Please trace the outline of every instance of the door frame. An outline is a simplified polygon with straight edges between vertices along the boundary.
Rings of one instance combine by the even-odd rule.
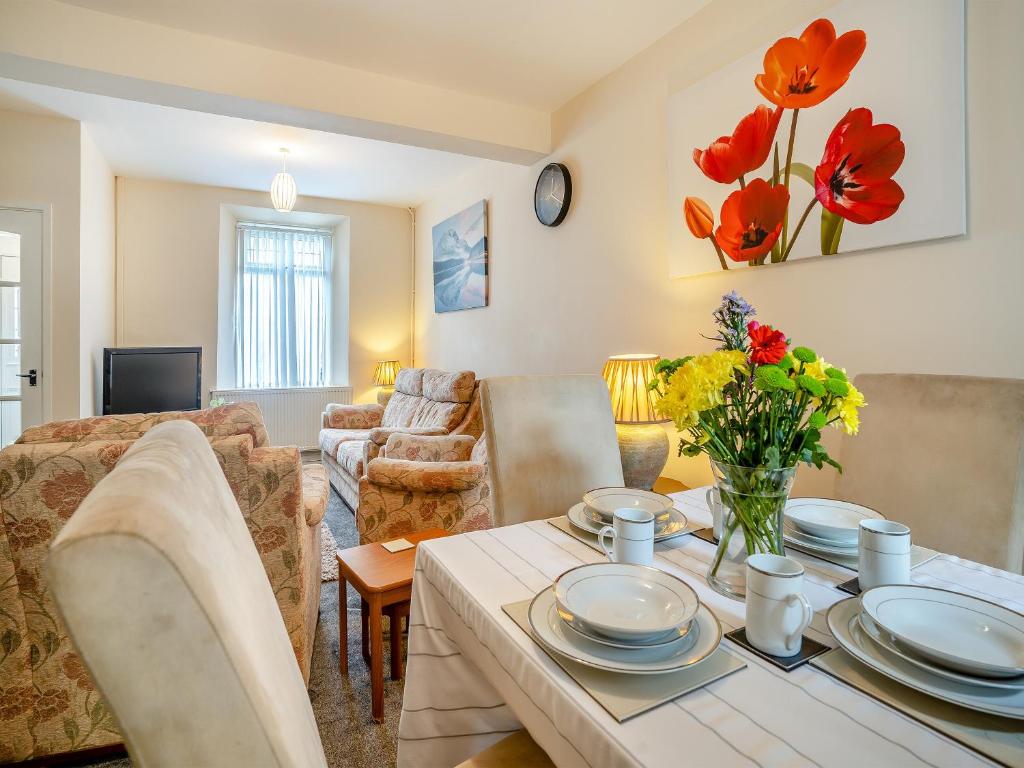
[[[43,368],[40,381],[43,423],[52,419],[52,391],[49,382],[49,376],[53,370],[52,349],[52,288],[51,284],[52,264],[52,205],[48,203],[21,201],[15,201],[0,199],[0,208],[42,214],[42,259],[41,318],[42,322],[40,355]]]

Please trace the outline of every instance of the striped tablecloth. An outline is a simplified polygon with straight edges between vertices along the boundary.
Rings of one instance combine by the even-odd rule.
[[[531,597],[569,568],[603,559],[596,551],[540,521],[431,541],[420,545],[414,582],[406,683],[399,735],[398,765],[403,768],[452,766],[523,726],[560,767],[663,766],[741,766],[904,767],[963,768],[992,764],[977,754],[808,665],[787,674],[730,643],[730,648],[745,658],[748,668],[619,725],[500,610],[502,605]],[[912,571],[915,583],[957,590],[1024,611],[1024,578],[945,554]],[[656,546],[657,566],[689,582],[729,631],[743,624],[744,604],[720,596],[708,587],[704,576],[714,550],[711,545],[690,535]],[[848,596],[834,587],[851,577],[851,572],[812,557],[798,556],[806,567],[805,592],[817,613],[808,634],[834,646],[824,618],[830,605]],[[711,524],[702,488],[673,494],[676,504],[692,520]]]

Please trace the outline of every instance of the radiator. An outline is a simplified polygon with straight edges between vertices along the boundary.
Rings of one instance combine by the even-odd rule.
[[[218,398],[228,402],[252,401],[257,403],[261,409],[272,446],[296,446],[304,450],[318,449],[322,414],[328,403],[352,404],[352,387],[318,387],[311,388],[253,389],[211,389],[211,399]]]

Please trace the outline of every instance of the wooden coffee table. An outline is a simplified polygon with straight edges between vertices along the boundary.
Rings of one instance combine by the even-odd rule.
[[[378,542],[336,551],[339,568],[339,662],[341,675],[346,676],[348,672],[348,632],[346,584],[350,583],[362,598],[362,656],[369,662],[371,675],[372,717],[379,722],[383,719],[383,657],[382,620],[385,613],[390,617],[391,665],[392,679],[401,679],[403,673],[402,664],[401,618],[409,616],[411,589],[416,547],[393,553],[389,552]],[[429,529],[402,537],[413,544],[450,535],[444,529]]]

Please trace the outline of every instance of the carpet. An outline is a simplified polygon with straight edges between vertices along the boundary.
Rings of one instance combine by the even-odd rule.
[[[396,764],[398,727],[404,687],[402,681],[393,681],[387,676],[389,644],[385,641],[384,721],[377,725],[370,716],[370,688],[369,671],[361,656],[359,595],[348,587],[345,608],[348,612],[349,676],[341,678],[338,665],[339,597],[336,582],[323,584],[320,605],[320,619],[316,632],[312,660],[309,694],[328,764],[332,768],[385,768]],[[332,488],[321,539],[333,538],[337,548],[351,547],[359,543],[353,514]],[[90,763],[97,768],[133,768],[129,758]],[[336,569],[332,579],[337,579]],[[321,549],[327,553],[326,545]]]
[[[339,574],[336,553],[338,548],[337,543],[328,525],[324,522],[321,527],[321,578],[322,582],[331,582],[337,580]]]

